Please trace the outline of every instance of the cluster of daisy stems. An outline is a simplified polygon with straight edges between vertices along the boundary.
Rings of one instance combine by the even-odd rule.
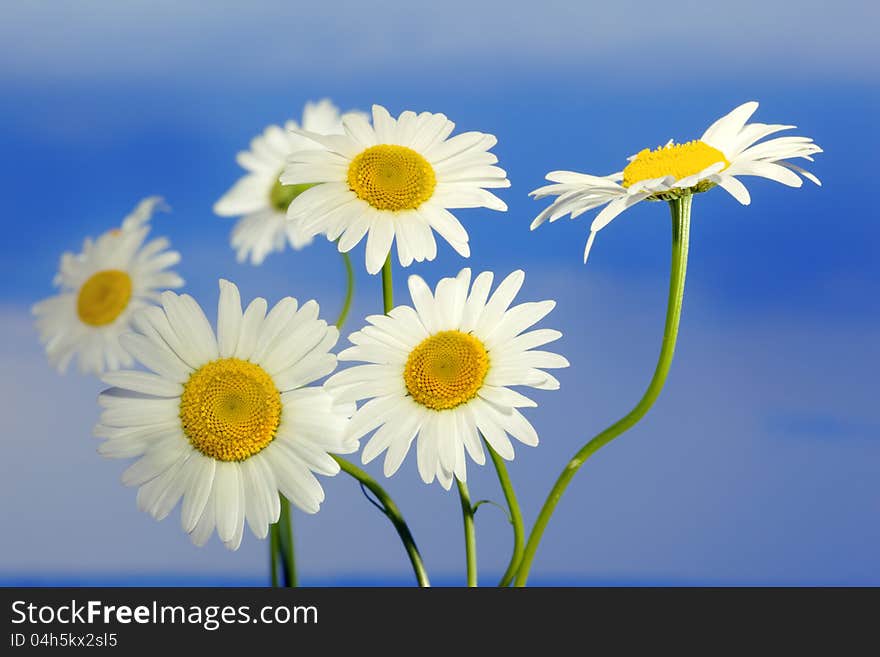
[[[531,226],[604,206],[591,224],[584,263],[597,233],[624,210],[643,200],[664,201],[670,206],[672,255],[667,311],[658,361],[647,389],[631,411],[578,448],[555,481],[528,535],[505,463],[515,457],[510,437],[534,447],[539,435],[521,410],[537,405],[515,388],[557,389],[560,382],[545,370],[569,366],[564,357],[539,348],[562,337],[560,331],[533,327],[553,309],[555,301],[513,303],[525,274],[514,270],[493,289],[494,273],[465,270],[430,287],[417,274],[407,279],[411,304],[395,305],[392,295],[392,242],[401,268],[436,257],[435,232],[463,257],[469,257],[468,233],[449,209],[481,207],[504,211],[507,205],[488,190],[511,185],[491,152],[496,137],[478,132],[453,133],[454,125],[444,114],[404,112],[394,119],[384,107],[343,114],[328,100],[307,104],[301,121],[266,128],[236,160],[247,172],[213,207],[217,215],[241,217],[230,237],[238,258],[259,265],[271,252],[303,248],[320,234],[336,244],[345,264],[347,286],[341,310],[333,325],[320,318],[318,303],[286,297],[272,307],[261,297],[243,307],[237,286],[221,279],[216,331],[194,298],[168,290],[184,284],[170,269],[180,258],[163,238],[146,241],[159,197],[145,198],[120,226],[84,243],[81,253],[64,253],[55,283],[61,291],[33,307],[50,362],[63,371],[75,356],[82,371],[99,374],[110,387],[100,395],[99,452],[109,457],[136,459],[123,474],[124,484],[138,487],[137,507],[162,520],[181,502],[181,524],[196,545],[203,545],[215,532],[228,549],[238,549],[246,523],[258,538],[269,538],[272,583],[297,585],[290,504],[310,514],[318,511],[325,492],[315,475],[353,477],[398,533],[419,585],[430,585],[426,567],[400,509],[376,479],[341,455],[359,451],[365,465],[384,452],[384,476],[397,472],[415,440],[418,472],[424,482],[458,487],[464,526],[467,584],[477,586],[475,511],[466,483],[466,460],[494,464],[513,528],[513,551],[499,585],[525,585],[543,533],[568,485],[589,456],[637,424],[657,400],[671,367],[682,308],[693,197],[718,185],[745,206],[751,199],[739,176],[761,176],[795,188],[814,175],[788,161],[822,152],[808,137],[765,137],[794,126],[748,122],[758,103],[748,101],[711,125],[699,140],[640,151],[619,172],[600,176],[564,171],[548,173],[550,184],[531,192],[535,198],[556,197]],[[354,272],[347,253],[365,239],[366,271],[381,275],[383,302],[339,354],[333,352],[353,298]],[[363,363],[335,373],[338,360]]]

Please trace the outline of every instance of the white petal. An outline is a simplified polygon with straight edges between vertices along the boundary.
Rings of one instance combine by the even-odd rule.
[[[162,308],[153,306],[141,310],[134,314],[132,320],[135,327],[159,346],[170,349],[178,358],[190,368],[195,369],[202,364],[199,360],[199,354],[184,344],[171,325],[166,314]]]
[[[410,444],[420,426],[419,416],[414,413],[401,412],[397,414],[378,429],[363,448],[361,459],[364,464],[368,464],[391,445],[395,441],[402,441]]]
[[[726,175],[713,176],[712,180],[725,190],[739,202],[743,205],[750,205],[750,195],[746,187],[738,180],[735,177]]]
[[[434,230],[438,232],[443,238],[450,242],[457,242],[464,243],[468,242],[469,237],[467,232],[458,219],[445,209],[437,205],[430,203],[425,203],[418,210]]]
[[[240,463],[240,472],[244,491],[245,513],[245,518],[254,535],[261,539],[267,536],[270,522],[269,513],[271,506],[269,501],[272,494],[277,496],[277,492],[266,488],[261,472],[254,463],[252,459],[248,459]]]
[[[464,333],[472,331],[479,321],[485,308],[494,277],[493,272],[481,272],[474,280],[473,285],[464,307],[461,320],[461,329]]]
[[[562,332],[552,329],[537,329],[520,335],[514,338],[505,344],[505,350],[509,352],[515,352],[528,350],[560,339],[562,336]]]
[[[408,453],[412,442],[412,438],[407,439],[397,439],[392,442],[388,448],[383,465],[383,472],[386,477],[392,476],[399,468]]]
[[[386,108],[377,104],[372,105],[373,126],[376,136],[376,143],[382,144],[387,143],[393,143],[396,130],[396,121],[391,117]]]
[[[338,250],[342,253],[348,252],[362,240],[371,226],[371,222],[370,218],[374,212],[368,208],[363,208],[363,211],[354,218],[342,234],[338,242]],[[362,207],[363,203],[357,206]]]
[[[226,542],[232,540],[238,528],[236,525],[240,510],[239,505],[243,506],[244,502],[240,496],[240,476],[238,464],[234,462],[218,461],[216,465],[213,496],[215,519],[220,540]]]
[[[266,199],[274,181],[270,178],[263,174],[249,174],[237,181],[234,185],[214,206],[214,213],[223,216],[239,216],[262,209],[266,204]]]
[[[626,209],[650,196],[652,192],[642,192],[636,194],[620,197],[614,200],[605,207],[597,216],[591,224],[591,232],[597,232],[606,226],[617,216]]]
[[[423,279],[419,276],[415,275],[411,275],[408,279],[408,286],[413,303],[420,320],[429,334],[439,331],[442,319],[436,307],[435,301],[430,289]]]
[[[279,336],[295,315],[298,307],[298,301],[291,297],[285,297],[278,302],[269,312],[261,323],[258,335],[250,357],[253,362],[261,362],[263,357],[268,350],[272,349]]]
[[[731,164],[724,172],[730,176],[734,176],[749,175],[763,177],[786,185],[792,187],[798,187],[802,186],[802,179],[790,170],[775,163],[759,161],[738,161]]]
[[[203,312],[194,299],[188,295],[178,295],[169,291],[162,293],[162,304],[174,332],[178,335],[188,350],[196,354],[200,365],[215,360],[218,356],[218,349],[213,330]]]
[[[477,427],[491,447],[504,459],[511,461],[514,457],[514,449],[504,430],[499,425],[496,418],[496,414],[491,412],[491,407],[481,400],[475,399],[468,403],[468,409],[472,414]]]
[[[498,417],[502,419],[504,429],[512,436],[528,446],[536,446],[539,441],[537,433],[529,421],[518,411],[514,409],[510,414],[499,414]]]
[[[475,327],[475,332],[480,335],[485,335],[495,328],[519,291],[524,281],[525,275],[522,270],[516,270],[507,276],[501,283],[489,299]]]
[[[101,378],[105,383],[141,393],[166,397],[175,397],[181,395],[184,388],[178,382],[170,381],[158,375],[146,372],[121,370],[105,373]]]
[[[452,411],[455,417],[457,426],[457,432],[465,449],[471,457],[477,464],[481,465],[485,464],[485,455],[481,439],[478,432],[476,424],[472,414],[468,409],[468,405],[466,404],[457,408]]]
[[[560,355],[550,352],[538,350],[530,350],[514,355],[505,355],[503,362],[503,366],[507,367],[542,368],[564,368],[569,366],[569,361]]]
[[[143,457],[131,465],[123,472],[122,479],[123,484],[127,486],[140,486],[160,475],[180,459],[191,448],[188,441],[175,439],[169,440],[162,440],[162,447],[149,450]]]
[[[455,467],[456,455],[460,440],[455,430],[456,426],[455,414],[447,411],[442,411],[435,414],[436,440],[438,444],[437,450],[441,467],[448,472],[453,471]]]
[[[438,322],[436,328],[441,331],[455,329],[459,327],[466,300],[467,289],[462,289],[457,278],[443,278],[437,284],[434,298]]]
[[[342,116],[342,122],[347,134],[358,143],[361,147],[366,148],[375,145],[377,142],[376,134],[364,115],[357,113],[351,113]]]
[[[506,345],[510,340],[541,320],[555,308],[557,302],[550,300],[539,302],[527,302],[513,307],[505,312],[495,327],[491,328],[484,335],[484,342],[491,348],[496,345]]]
[[[728,148],[758,107],[758,102],[752,101],[744,103],[716,121],[706,130],[701,138],[702,141],[726,153]]]
[[[190,463],[198,463],[190,457],[195,453],[194,450],[179,460],[159,477],[152,480],[139,489],[137,497],[138,508],[149,513],[155,520],[161,520],[168,516],[183,495],[193,473]]]
[[[219,354],[221,358],[227,358],[234,355],[238,343],[242,321],[242,311],[239,291],[236,285],[220,278],[220,294],[218,308],[217,333],[217,339],[219,347]]]
[[[394,413],[398,409],[407,403],[407,399],[394,396],[385,396],[372,399],[362,406],[358,410],[352,418],[346,432],[346,437],[351,440],[357,439],[376,428],[385,422],[387,416]]]
[[[584,264],[586,264],[596,236],[596,231],[591,231],[589,235],[586,243],[584,252],[583,256],[583,260]]]
[[[267,457],[275,475],[279,490],[294,504],[303,511],[310,514],[317,513],[324,498],[324,493],[322,487],[315,477],[295,454],[289,450],[281,443],[275,442],[263,452]]]
[[[200,454],[190,457],[195,460],[193,464],[194,470],[192,477],[188,483],[184,496],[181,513],[181,523],[184,530],[189,533],[195,529],[208,503],[213,486],[215,472],[216,460]]]
[[[438,413],[427,414],[425,422],[419,432],[417,443],[417,467],[423,482],[427,484],[432,483],[438,470],[439,460],[439,443],[441,438],[438,434],[437,419]]]
[[[163,378],[175,382],[181,383],[188,380],[191,370],[169,349],[161,348],[144,336],[135,334],[123,334],[119,339],[122,346],[138,361]]]
[[[431,199],[431,203],[444,208],[472,208],[483,207],[499,211],[507,211],[507,205],[498,197],[482,188],[475,186],[471,183],[438,183]]]
[[[782,166],[786,167],[802,175],[818,186],[822,186],[820,179],[810,172],[801,167],[788,162],[783,161],[779,161],[778,164]]]
[[[240,359],[249,360],[254,351],[260,334],[260,330],[264,320],[267,308],[267,303],[266,299],[258,297],[249,304],[243,315],[240,327],[238,341],[233,356]]]
[[[369,231],[366,248],[366,267],[369,274],[376,274],[381,270],[389,254],[394,237],[394,222],[387,217],[379,215],[373,221]]]
[[[509,409],[517,407],[536,407],[537,405],[534,401],[511,389],[499,386],[483,385],[477,394],[485,400],[501,408]]]
[[[194,528],[190,534],[191,541],[198,546],[204,545],[209,539],[215,527],[213,493],[215,489],[212,488],[206,505]]]

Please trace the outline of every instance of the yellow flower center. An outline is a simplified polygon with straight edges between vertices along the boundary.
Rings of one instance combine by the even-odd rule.
[[[412,149],[403,146],[382,144],[370,147],[358,154],[349,165],[347,180],[350,188],[360,198],[379,210],[396,211],[415,209],[432,197],[437,182],[433,167],[422,155]]]
[[[315,185],[308,183],[289,185],[284,185],[277,179],[271,189],[269,195],[270,205],[279,212],[286,212],[291,202],[303,192]]]
[[[114,322],[125,309],[129,303],[132,293],[132,282],[128,273],[120,270],[103,270],[92,275],[83,285],[80,289],[77,300],[77,313],[82,322],[91,326],[103,326]]]
[[[627,165],[623,172],[623,187],[629,187],[639,181],[660,178],[671,175],[678,179],[695,174],[718,162],[724,162],[724,169],[730,164],[723,153],[717,149],[699,140],[695,140],[684,144],[672,144],[652,150],[644,149]]]
[[[482,385],[489,368],[489,357],[484,345],[474,336],[455,330],[441,331],[427,338],[413,349],[406,362],[403,375],[407,390],[416,402],[435,410],[444,410],[454,408],[474,398]]]
[[[257,364],[234,358],[226,358],[209,362],[194,372],[184,386],[180,402],[180,415],[184,432],[194,447],[206,456],[223,461],[243,461],[264,449],[274,439],[280,420],[282,406],[280,394],[270,376]]]

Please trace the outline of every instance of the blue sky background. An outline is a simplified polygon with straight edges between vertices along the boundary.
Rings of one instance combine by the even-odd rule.
[[[566,459],[587,439],[630,408],[651,375],[661,336],[669,263],[669,218],[663,204],[640,204],[601,233],[587,267],[580,260],[591,216],[527,230],[542,205],[526,197],[552,168],[609,173],[640,148],[698,137],[710,122],[745,100],[760,100],[757,121],[794,124],[826,149],[812,168],[825,185],[792,189],[759,179],[746,179],[754,202],[745,209],[719,189],[695,199],[688,287],[676,361],[661,400],[641,425],[594,457],[574,480],[547,532],[533,571],[536,583],[880,584],[880,417],[878,413],[878,217],[874,168],[878,147],[880,58],[874,35],[880,12],[874,4],[843,0],[828,14],[822,2],[661,3],[623,2],[597,10],[586,3],[453,2],[419,4],[342,2],[308,7],[286,3],[74,2],[5,4],[0,29],[0,140],[4,232],[0,248],[0,408],[4,446],[0,467],[0,582],[265,583],[267,545],[247,534],[240,552],[228,553],[217,541],[197,550],[179,528],[178,512],[159,524],[135,509],[135,492],[118,483],[123,463],[100,458],[91,434],[100,382],[73,372],[61,378],[47,366],[29,315],[30,304],[48,294],[60,253],[114,225],[145,195],[162,194],[174,210],[154,220],[154,234],[167,235],[184,258],[179,268],[191,293],[214,314],[218,276],[239,282],[244,296],[316,298],[331,318],[341,304],[342,268],[332,246],[322,240],[301,253],[272,255],[261,268],[237,264],[227,240],[233,221],[212,216],[211,205],[240,174],[233,157],[266,124],[299,115],[304,101],[328,96],[344,108],[444,111],[463,130],[491,131],[513,187],[500,191],[510,212],[460,211],[474,253],[467,262],[445,247],[435,262],[409,268],[432,282],[465,266],[504,273],[526,269],[522,299],[555,298],[559,306],[544,323],[566,333],[556,348],[571,360],[560,391],[536,393],[540,406],[529,414],[543,440],[538,448],[520,447],[510,468],[529,524]],[[349,479],[324,480],[328,499],[318,516],[295,515],[303,583],[410,583],[409,568],[394,533]],[[457,496],[420,483],[412,454],[388,487],[403,508],[435,580],[455,584],[465,581]],[[490,584],[506,565],[511,533],[501,513],[486,505],[477,516],[483,581]],[[353,253],[360,277],[349,329],[380,307],[380,282],[363,271],[363,246]],[[473,496],[503,500],[490,468],[469,468]],[[397,270],[398,301],[404,301],[405,275]]]

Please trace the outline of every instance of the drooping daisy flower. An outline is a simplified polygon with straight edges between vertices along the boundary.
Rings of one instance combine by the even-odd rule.
[[[584,254],[585,263],[596,234],[623,211],[643,200],[670,200],[685,194],[704,192],[717,185],[729,192],[736,200],[745,205],[750,204],[750,195],[738,176],[760,176],[793,187],[803,185],[798,173],[820,186],[820,181],[813,174],[785,160],[796,158],[812,161],[812,155],[823,151],[810,138],[787,136],[756,143],[767,136],[796,126],[747,122],[758,106],[758,102],[746,102],[712,124],[700,139],[682,144],[669,143],[654,150],[645,149],[629,158],[629,164],[620,172],[604,176],[597,176],[567,171],[552,171],[545,178],[554,183],[535,190],[530,194],[537,199],[552,196],[558,197],[551,205],[537,216],[530,226],[533,230],[548,220],[552,222],[567,214],[574,218],[593,208],[606,205],[593,222]]]
[[[149,220],[154,210],[162,204],[162,198],[151,197],[142,200],[132,213],[124,219],[120,228],[109,230],[96,240],[86,239],[81,254],[66,253],[62,255],[59,271],[52,283],[61,289],[59,294],[35,304],[32,310],[50,362],[61,372],[65,371],[73,357],[77,355],[79,368],[82,372],[99,373],[132,364],[132,358],[118,340],[121,334],[130,330],[130,318],[135,310],[159,299],[160,290],[182,286],[183,280],[168,268],[179,262],[179,252],[167,250],[170,242],[164,238],[155,239],[143,244],[150,230]]]
[[[298,231],[296,222],[287,222],[286,211],[291,201],[311,185],[307,183],[284,185],[278,180],[289,153],[297,150],[322,148],[319,144],[295,132],[300,126],[291,119],[283,127],[271,125],[251,141],[251,150],[238,153],[237,161],[247,172],[214,206],[214,212],[221,216],[242,216],[233,229],[230,243],[236,251],[238,261],[242,262],[249,258],[252,264],[260,265],[269,253],[282,251],[288,241],[293,249],[298,250],[310,244],[313,237]],[[342,130],[339,110],[328,98],[316,103],[307,102],[303,111],[302,128],[310,132],[323,135],[340,134]]]
[[[287,296],[267,312],[266,299],[255,298],[243,313],[237,286],[221,279],[216,336],[200,307],[190,296],[167,292],[162,295],[162,307],[150,307],[133,317],[137,333],[122,336],[123,345],[151,372],[125,371],[105,374],[104,381],[113,387],[99,397],[104,410],[94,434],[105,439],[98,451],[111,458],[141,457],[122,474],[125,485],[138,486],[137,506],[161,521],[182,498],[181,524],[196,545],[204,545],[215,529],[227,548],[235,550],[240,545],[245,520],[257,537],[264,538],[280,513],[279,491],[304,512],[316,513],[325,495],[314,473],[335,476],[340,467],[328,454],[357,451],[358,443],[342,435],[355,405],[336,403],[323,388],[308,385],[335,370],[336,357],[330,350],[339,338],[337,329],[318,319],[318,304],[312,300],[299,307],[296,300]]]
[[[324,234],[332,241],[338,239],[339,252],[348,252],[367,235],[366,268],[372,275],[380,270],[396,238],[399,263],[406,268],[414,261],[433,260],[436,255],[435,231],[464,257],[469,257],[468,234],[458,220],[447,209],[481,207],[504,211],[506,204],[484,188],[509,187],[505,171],[496,166],[497,157],[488,151],[497,141],[493,135],[476,132],[467,132],[448,138],[455,126],[442,114],[404,112],[395,120],[383,106],[373,105],[373,126],[362,115],[343,116],[344,135],[326,137],[303,131],[298,132],[325,146],[325,150],[303,150],[292,153],[281,177],[283,184],[295,185],[311,182],[322,183],[297,196],[288,209],[289,218],[299,223],[306,234]]]
[[[433,294],[421,277],[410,276],[409,288],[415,308],[398,305],[387,314],[368,317],[369,325],[349,337],[354,346],[340,352],[339,359],[369,362],[337,373],[324,384],[340,402],[369,399],[355,414],[346,434],[352,441],[379,427],[361,454],[365,464],[387,449],[383,472],[390,477],[401,466],[413,440],[417,440],[418,471],[426,484],[436,479],[448,490],[454,477],[466,481],[465,450],[480,466],[486,461],[479,434],[505,459],[512,460],[515,452],[507,434],[532,447],[538,443],[538,433],[518,409],[537,405],[511,386],[527,386],[540,389],[557,389],[560,383],[542,368],[568,367],[568,361],[560,355],[535,348],[558,339],[562,333],[549,329],[525,331],[552,311],[555,301],[530,302],[509,307],[525,279],[522,270],[511,273],[489,297],[494,274],[485,271],[476,277],[470,292],[471,271],[464,268],[456,278],[442,278]]]

